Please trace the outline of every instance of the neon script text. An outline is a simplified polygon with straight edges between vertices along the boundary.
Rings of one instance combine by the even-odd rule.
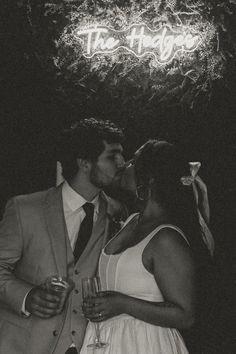
[[[83,29],[77,29],[75,32],[76,37],[79,39],[83,47],[83,55],[88,58],[90,58],[97,54],[106,54],[113,53],[120,49],[129,52],[138,57],[142,57],[148,54],[154,56],[159,63],[164,64],[170,62],[178,51],[192,52],[196,49],[200,41],[199,35],[192,33],[185,28],[179,27],[175,30],[167,25],[162,26],[157,30],[152,30],[145,24],[134,24],[125,30],[117,31],[106,26],[96,25]]]

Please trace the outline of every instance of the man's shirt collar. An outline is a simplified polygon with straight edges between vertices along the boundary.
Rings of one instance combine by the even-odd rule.
[[[62,191],[63,204],[65,205],[73,212],[80,209],[84,204],[88,202],[86,199],[79,194],[69,185],[67,181],[63,182]],[[94,204],[94,213],[96,214],[98,213],[99,203],[99,194],[90,202]]]

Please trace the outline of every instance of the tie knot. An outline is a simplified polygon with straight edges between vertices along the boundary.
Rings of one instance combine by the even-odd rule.
[[[84,204],[83,207],[84,210],[86,214],[86,216],[93,215],[94,211],[94,204],[90,203],[88,203],[88,202]]]

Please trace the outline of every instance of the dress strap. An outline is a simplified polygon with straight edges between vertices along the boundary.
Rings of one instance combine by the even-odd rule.
[[[176,226],[171,224],[162,224],[158,226],[152,231],[152,232],[143,239],[140,243],[144,243],[144,248],[154,236],[162,229],[166,228],[170,228],[175,230],[182,236],[189,246],[190,246],[189,242],[187,238],[182,230]]]
[[[140,213],[134,213],[132,214],[127,218],[122,227],[122,228],[128,224],[129,222],[130,221],[136,216]]]

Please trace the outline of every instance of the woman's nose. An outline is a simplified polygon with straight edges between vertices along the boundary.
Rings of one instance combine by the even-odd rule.
[[[131,159],[129,160],[124,163],[124,167],[127,168],[131,166],[133,166],[134,162],[134,159]]]
[[[128,165],[126,162],[124,169],[123,170],[121,181],[121,187],[124,189],[134,192],[136,188],[136,182],[135,177],[134,168],[133,164],[129,161]]]

